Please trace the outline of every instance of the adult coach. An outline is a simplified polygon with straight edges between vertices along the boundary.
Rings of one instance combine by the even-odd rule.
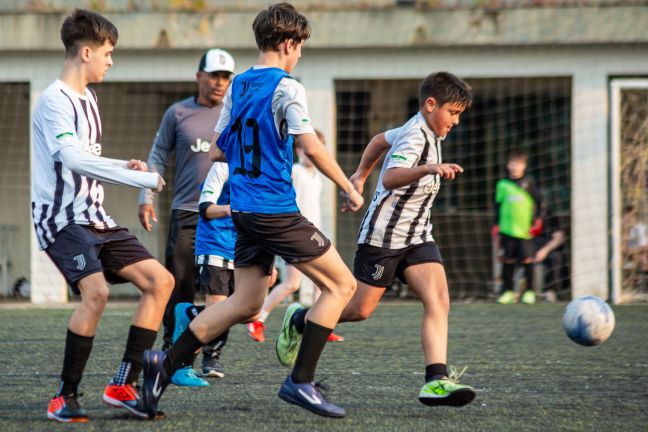
[[[198,86],[198,94],[178,102],[169,107],[163,117],[146,164],[163,176],[170,156],[175,151],[176,173],[174,187],[170,225],[165,252],[165,265],[174,276],[176,281],[175,286],[164,315],[163,348],[171,345],[174,325],[174,307],[181,302],[193,303],[195,294],[196,268],[194,261],[194,244],[198,219],[198,203],[200,192],[200,185],[205,179],[211,165],[208,153],[210,142],[223,105],[223,99],[233,77],[235,62],[231,55],[224,50],[210,49],[201,57],[196,75]],[[141,189],[138,214],[141,225],[149,232],[152,228],[152,221],[158,222],[153,203],[153,194],[147,189]]]

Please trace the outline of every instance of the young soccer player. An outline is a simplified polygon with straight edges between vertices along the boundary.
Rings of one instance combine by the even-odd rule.
[[[441,145],[464,111],[472,103],[472,91],[468,84],[450,73],[442,72],[429,75],[421,83],[419,95],[420,111],[401,127],[379,134],[373,138],[364,152],[357,170],[351,178],[358,190],[362,190],[367,177],[382,154],[388,149],[372,201],[360,227],[357,250],[354,263],[354,274],[358,282],[358,290],[341,315],[340,322],[365,320],[373,313],[385,291],[396,277],[407,284],[420,299],[424,307],[421,329],[421,337],[425,360],[425,383],[419,392],[419,400],[426,405],[443,405],[462,406],[475,398],[474,388],[457,383],[458,378],[450,376],[446,367],[449,301],[448,287],[440,252],[432,234],[431,207],[441,185],[441,179],[451,180],[464,171],[458,164],[441,162]]]
[[[142,296],[132,322],[120,368],[105,390],[103,400],[110,405],[123,408],[140,417],[146,417],[148,413],[139,405],[139,396],[133,386],[141,370],[143,353],[153,345],[174,282],[172,276],[128,230],[117,225],[102,206],[103,194],[102,181],[160,191],[165,183],[157,173],[147,172],[145,163],[138,160],[125,161],[102,158],[102,130],[96,96],[87,84],[101,82],[112,64],[112,53],[119,34],[113,24],[97,13],[76,9],[64,20],[60,32],[66,55],[61,75],[43,93],[37,102],[33,116],[33,150],[32,175],[32,216],[39,245],[53,261],[76,293],[81,295],[81,302],[72,314],[68,326],[60,384],[48,407],[47,418],[63,422],[88,422],[88,416],[78,402],[78,386],[91,351],[96,330],[109,295],[108,283],[132,282],[141,290]]]
[[[170,375],[200,347],[235,324],[251,321],[260,310],[266,295],[268,282],[276,254],[294,265],[322,289],[322,294],[311,310],[294,321],[300,333],[290,324],[297,308],[289,307],[284,318],[284,329],[277,342],[279,358],[290,365],[296,356],[294,368],[281,387],[279,397],[323,416],[344,417],[344,409],[327,401],[314,381],[315,368],[327,339],[356,288],[355,280],[330,242],[317,228],[299,213],[291,180],[293,138],[297,135],[306,154],[323,174],[330,178],[347,194],[351,210],[357,210],[363,205],[363,199],[315,135],[308,115],[304,87],[289,75],[299,60],[303,43],[310,35],[309,23],[292,5],[282,3],[274,5],[259,13],[253,24],[255,38],[260,51],[257,65],[235,78],[227,94],[210,151],[213,160],[227,160],[229,166],[232,216],[237,232],[235,259],[235,293],[224,301],[204,310],[167,352],[149,351],[145,353],[144,401],[153,417],[156,413],[158,402],[169,381]]]
[[[317,227],[321,227],[321,208],[320,204],[322,187],[322,179],[314,164],[304,153],[298,142],[295,151],[300,162],[294,164],[292,170],[292,181],[296,194],[296,200],[301,214]],[[248,333],[253,340],[260,342],[265,342],[265,321],[274,308],[283,300],[300,289],[303,274],[292,265],[286,264],[286,279],[271,291],[264,301],[258,320],[247,325]],[[328,338],[328,342],[340,342],[345,339],[332,331]],[[322,291],[314,285],[313,298],[313,304],[317,299]],[[315,130],[317,136],[324,145],[324,136],[321,131]]]
[[[236,232],[231,216],[230,201],[229,174],[227,163],[215,162],[211,167],[204,182],[199,199],[199,220],[197,225],[195,247],[195,259],[199,270],[196,285],[205,296],[205,306],[196,306],[190,303],[178,303],[175,308],[176,316],[173,338],[174,342],[185,331],[189,324],[204,308],[223,301],[234,292],[234,260]],[[224,378],[224,369],[220,361],[220,355],[227,342],[229,329],[203,347],[202,376]],[[207,382],[195,374],[190,364],[174,372],[172,379],[173,384],[183,386],[208,386]],[[272,285],[276,280],[276,272],[274,271],[268,284]]]
[[[506,167],[509,178],[498,180],[496,187],[494,224],[491,231],[493,236],[498,242],[498,249],[500,249],[502,266],[503,292],[497,301],[501,304],[511,304],[516,302],[517,298],[513,290],[515,269],[518,264],[524,268],[526,283],[525,290],[521,297],[522,303],[531,304],[536,302],[536,297],[533,285],[533,261],[534,255],[533,238],[542,232],[542,200],[533,180],[525,174],[528,160],[527,154],[515,150],[509,157]]]

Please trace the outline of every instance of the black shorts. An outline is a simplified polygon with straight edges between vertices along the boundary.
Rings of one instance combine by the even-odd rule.
[[[154,258],[142,244],[126,228],[118,227],[107,229],[98,229],[87,226],[73,224],[65,227],[56,235],[54,243],[44,250],[61,272],[75,294],[80,294],[77,284],[79,280],[93,273],[102,272],[109,283],[116,284],[129,282],[116,274],[119,270],[128,265],[144,260]]]
[[[230,296],[234,291],[234,270],[205,264],[198,266],[197,288],[200,292],[206,295],[213,295]]]
[[[394,277],[398,277],[405,284],[404,272],[406,268],[413,265],[429,262],[443,263],[443,262],[437,243],[429,242],[423,244],[411,246],[400,249],[392,249],[384,248],[363,244],[358,245],[354,261],[354,276],[359,280],[369,285],[388,288],[392,285]]]
[[[280,256],[289,264],[310,261],[323,255],[331,246],[330,240],[316,227],[298,212],[285,214],[267,214],[232,212],[232,218],[237,231],[237,237],[234,262],[236,267],[243,267],[255,265],[261,266],[266,275],[271,275],[275,256]]]
[[[534,257],[534,249],[533,240],[522,239],[509,236],[504,234],[500,234],[500,248],[503,250],[502,259],[509,260],[513,259],[520,263]]]

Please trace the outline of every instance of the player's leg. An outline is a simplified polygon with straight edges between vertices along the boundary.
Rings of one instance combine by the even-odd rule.
[[[184,364],[191,360],[195,352],[235,324],[247,322],[255,318],[259,312],[267,293],[267,286],[272,270],[272,261],[274,257],[270,256],[268,261],[262,259],[262,264],[235,269],[235,283],[236,289],[232,295],[223,301],[206,308],[191,323],[188,328],[166,352],[160,351],[146,351],[144,358],[144,404],[150,418],[154,418],[157,412],[157,405],[174,372]]]
[[[377,307],[386,290],[384,287],[373,286],[357,279],[357,289],[352,298],[345,308],[340,318],[340,322],[348,322],[363,321],[370,317]]]
[[[421,299],[424,309],[421,325],[421,339],[426,364],[425,377],[426,382],[419,393],[419,400],[429,406],[442,405],[461,406],[473,401],[476,392],[469,386],[458,384],[458,377],[448,377],[447,362],[448,316],[450,306],[447,282],[443,265],[437,262],[424,262],[406,267],[404,271],[404,278],[409,287]]]
[[[75,285],[81,295],[81,302],[76,308],[69,320],[65,346],[63,366],[58,390],[50,402],[48,408],[48,418],[62,422],[88,422],[87,414],[77,401],[79,384],[92,349],[94,338],[98,324],[108,299],[109,291],[105,278],[100,271],[81,278]]]
[[[341,335],[333,331],[331,333],[327,339],[328,342],[341,342],[345,340],[345,338]],[[321,289],[315,284],[313,284],[312,299],[312,300],[311,304],[315,304],[320,296],[321,294]]]
[[[194,255],[194,245],[198,214],[194,212],[173,209],[171,217],[165,252],[165,265],[175,278],[175,285],[164,314],[163,349],[171,345],[174,325],[174,315],[175,307],[178,303],[185,302],[193,303],[195,295],[195,287],[196,271]]]
[[[292,305],[288,308],[280,336],[277,341],[277,353],[281,363],[290,365],[294,357],[294,368],[281,387],[279,396],[284,400],[302,407],[322,416],[335,417],[345,417],[344,409],[327,401],[321,393],[315,382],[315,369],[328,338],[337,324],[342,311],[354,293],[356,286],[355,280],[336,250],[331,247],[322,255],[310,261],[294,263],[297,268],[321,288],[322,292],[317,302],[308,310]],[[295,347],[293,342],[299,342],[300,338],[298,334],[302,334],[300,346]]]
[[[97,326],[108,299],[109,292],[99,255],[101,239],[95,232],[83,226],[69,225],[57,234],[55,242],[46,249],[47,254],[61,272],[76,294],[81,294],[81,301],[72,314],[68,323],[64,354],[63,366],[57,391],[48,404],[47,418],[61,422],[88,422],[88,415],[78,402],[78,388],[88,359],[90,355]]]
[[[174,284],[173,276],[157,261],[151,257],[147,250],[134,237],[129,240],[105,244],[100,254],[107,267],[113,269],[107,273],[114,282],[128,281],[134,284],[142,294],[131,324],[122,360],[118,371],[104,390],[103,401],[112,406],[125,409],[139,417],[146,417],[146,413],[139,401],[139,396],[135,387],[142,369],[144,352],[153,346],[169,296]]]
[[[399,250],[394,250],[362,244],[358,248],[355,255],[353,273],[357,281],[358,287],[354,295],[343,311],[340,322],[360,321],[365,320],[374,312],[386,290],[393,282],[403,251]]]
[[[248,333],[251,338],[258,342],[265,342],[265,337],[264,333],[265,327],[264,322],[275,307],[289,295],[291,295],[299,289],[303,275],[297,268],[291,265],[286,265],[286,276],[283,282],[270,291],[264,302],[258,319],[247,325]]]
[[[516,243],[516,239],[500,233],[500,243],[502,250],[502,255],[501,259],[502,263],[502,284],[503,282],[502,292],[497,302],[501,304],[511,304],[516,302],[516,296],[514,292],[514,279],[515,267],[517,260]]]
[[[208,307],[223,302],[228,296],[233,294],[234,290],[234,269],[215,268],[214,266],[207,266],[210,273],[210,280],[207,286],[203,283],[200,290],[205,293],[206,301],[205,306]],[[220,378],[224,377],[224,369],[220,361],[221,352],[227,343],[229,330],[227,330],[208,343],[202,349],[203,358],[202,363],[202,375],[208,377],[215,377]]]
[[[521,297],[521,302],[525,304],[534,304],[536,301],[533,255],[534,257],[533,244],[531,240],[521,239],[519,241],[519,254],[522,267],[524,271],[526,284],[525,286],[525,290]]]

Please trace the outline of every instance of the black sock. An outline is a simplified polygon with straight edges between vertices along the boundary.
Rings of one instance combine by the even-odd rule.
[[[229,333],[229,329],[204,346],[202,350],[204,357],[212,357],[226,345],[228,338]]]
[[[113,383],[120,385],[137,382],[140,373],[142,369],[144,351],[152,348],[154,344],[157,335],[156,331],[151,330],[131,325],[127,341],[125,350],[119,370],[117,374],[113,379]]]
[[[91,352],[93,343],[94,336],[83,336],[76,334],[68,329],[67,332],[64,357],[63,367],[61,375],[61,382],[58,390],[56,396],[64,395],[77,394],[78,386],[81,380],[86,364]]]
[[[170,375],[183,365],[192,362],[194,357],[194,353],[204,344],[194,335],[190,328],[187,328],[167,352],[167,357],[164,362],[163,366],[166,372]]]
[[[299,333],[302,334],[304,333],[305,325],[305,317],[309,309],[310,308],[305,308],[298,311],[292,316],[291,321],[294,326]]]
[[[434,364],[427,365],[425,369],[425,379],[426,383],[433,380],[445,378],[448,376],[447,368],[447,364],[437,363],[432,363]]]
[[[327,342],[327,338],[333,330],[307,320],[304,330],[302,340],[291,376],[295,383],[301,383],[314,381],[315,370],[319,359],[324,348]]]
[[[526,290],[534,291],[534,276],[533,265],[534,264],[530,263],[528,264],[524,264],[523,266],[525,274],[526,284]]]
[[[502,268],[503,292],[508,291],[513,291],[513,280],[515,265],[508,263],[503,263]]]

